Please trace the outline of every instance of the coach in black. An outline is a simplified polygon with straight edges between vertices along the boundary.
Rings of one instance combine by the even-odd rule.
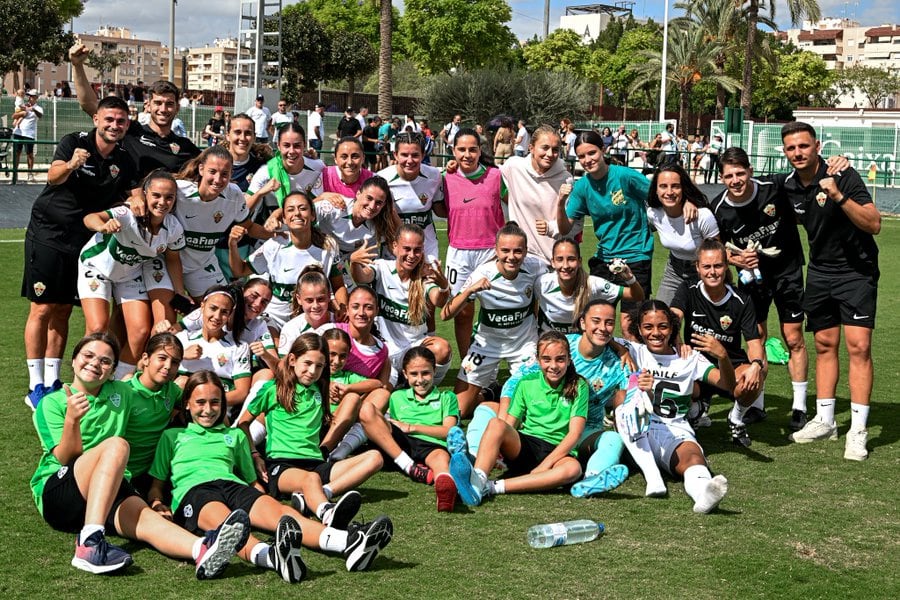
[[[842,325],[849,358],[849,382],[851,401],[851,425],[845,440],[845,459],[861,461],[867,458],[867,422],[873,378],[871,340],[875,322],[878,278],[878,249],[873,236],[881,231],[881,217],[862,179],[854,169],[848,168],[839,176],[827,176],[825,162],[819,155],[820,146],[814,128],[803,122],[792,122],[782,128],[783,151],[795,170],[783,179],[783,188],[808,236],[809,258],[804,304],[807,315],[807,329],[813,331],[816,345],[816,368],[817,414],[804,428],[790,435],[793,442],[806,443],[822,439],[837,439],[837,427],[834,420],[836,387],[839,374],[839,348]]]
[[[21,295],[30,300],[31,306],[24,333],[26,357],[29,374],[29,393],[25,400],[33,410],[44,395],[61,387],[58,368],[66,346],[69,319],[77,294],[78,253],[91,235],[83,223],[84,215],[104,210],[125,199],[129,191],[137,187],[137,172],[135,164],[121,142],[129,126],[127,102],[117,97],[108,97],[101,100],[93,117],[95,129],[66,135],[58,143],[48,174],[48,183],[34,203],[25,238],[25,262]]]

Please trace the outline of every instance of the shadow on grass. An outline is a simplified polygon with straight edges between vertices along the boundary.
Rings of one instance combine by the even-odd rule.
[[[875,402],[872,407],[872,414],[874,415],[874,423],[879,425],[881,428],[880,434],[876,437],[870,437],[868,443],[869,448],[872,449],[891,445],[897,442],[900,437],[900,405],[895,403]],[[873,420],[870,418],[869,422],[871,427]]]
[[[413,562],[407,562],[380,555],[379,555],[368,570],[373,572],[388,571],[392,571],[415,568],[415,567],[419,566],[419,563]]]
[[[366,487],[362,489],[362,493],[365,500],[369,502],[377,502],[404,499],[409,496],[409,492],[404,491],[392,488],[378,488]]]

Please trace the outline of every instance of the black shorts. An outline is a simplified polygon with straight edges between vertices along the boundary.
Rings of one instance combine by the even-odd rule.
[[[392,438],[398,445],[405,452],[417,463],[424,464],[427,457],[435,450],[442,450],[447,452],[446,448],[438,444],[409,435],[401,431],[397,426],[392,423],[391,428]],[[385,453],[385,463],[389,464],[393,462]]]
[[[191,488],[184,496],[177,511],[173,513],[174,522],[190,532],[198,532],[203,530],[198,523],[199,516],[204,506],[212,502],[219,502],[223,504],[230,510],[242,509],[249,514],[254,504],[264,494],[258,490],[248,485],[228,480],[214,480]]]
[[[268,484],[267,489],[269,494],[276,498],[280,498],[287,495],[279,491],[278,482],[281,476],[286,470],[295,468],[300,470],[314,472],[318,474],[323,485],[330,482],[333,464],[320,459],[276,459],[266,460],[266,467],[268,475]]]
[[[513,459],[506,459],[508,470],[503,476],[507,478],[527,474],[539,465],[557,446],[540,438],[519,432],[521,447],[519,454]]]
[[[767,322],[770,305],[774,300],[780,323],[802,323],[804,319],[804,310],[803,306],[804,292],[802,269],[798,268],[788,273],[783,274],[774,279],[766,279],[765,274],[763,282],[758,282],[747,285],[739,284],[739,289],[750,295],[755,310],[757,323],[763,323]]]
[[[628,264],[634,276],[643,289],[645,298],[649,298],[652,294],[652,286],[651,282],[652,270],[652,260],[635,261]],[[607,263],[596,257],[591,257],[589,261],[590,274],[599,277],[601,277],[619,285],[624,285],[624,279],[618,275],[616,275],[611,272]],[[627,312],[637,309],[641,302],[621,300],[621,312]]]
[[[604,429],[599,431],[596,431],[583,440],[577,447],[577,457],[581,465],[583,470],[586,468],[588,460],[596,450],[597,443],[605,431]]]
[[[60,304],[77,305],[78,254],[65,252],[36,242],[26,237],[24,252],[25,257],[21,292],[21,296],[35,303]]]
[[[43,514],[45,521],[53,528],[57,530],[72,533],[78,533],[85,524],[84,519],[87,506],[86,500],[82,495],[75,477],[74,460],[67,465],[62,467],[47,480],[42,494]],[[116,532],[114,516],[123,501],[137,494],[129,482],[123,479],[115,496],[104,526],[108,532]]]
[[[879,272],[869,275],[856,273],[828,274],[809,268],[807,272],[806,288],[804,305],[807,315],[807,330],[814,332],[842,325],[856,326],[874,329],[876,312]]]
[[[13,133],[13,140],[21,140],[26,141],[30,143],[15,144],[15,152],[17,156],[23,148],[27,155],[33,155],[34,151],[34,138],[29,137]]]

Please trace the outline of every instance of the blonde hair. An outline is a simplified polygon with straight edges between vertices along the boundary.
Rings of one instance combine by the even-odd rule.
[[[426,315],[426,299],[422,274],[423,267],[425,262],[424,255],[422,259],[410,273],[409,287],[407,300],[408,306],[408,320],[413,325],[419,325],[424,322]],[[403,224],[398,228],[396,240],[398,244],[403,234],[408,233],[416,235],[424,242],[425,236],[423,229],[417,225],[413,224]]]
[[[590,289],[588,283],[588,277],[582,266],[576,270],[576,274],[573,294],[574,300],[573,315],[581,315],[590,300]],[[574,240],[565,238],[557,240],[553,245],[552,252],[554,256],[558,246],[565,244],[569,244],[574,248],[576,256],[581,260],[580,246]]]

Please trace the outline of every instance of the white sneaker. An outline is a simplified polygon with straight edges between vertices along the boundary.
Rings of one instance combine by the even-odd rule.
[[[844,458],[848,460],[862,461],[868,458],[868,452],[866,448],[868,433],[866,429],[855,431],[851,430],[847,432],[845,439],[845,447]]]
[[[825,439],[834,441],[838,439],[837,427],[835,423],[826,423],[817,416],[809,421],[803,428],[789,436],[790,440],[799,444],[810,443],[814,441]]]
[[[717,475],[709,480],[701,498],[694,503],[693,512],[705,514],[710,512],[716,508],[728,491],[728,483],[726,478],[722,475]]]

